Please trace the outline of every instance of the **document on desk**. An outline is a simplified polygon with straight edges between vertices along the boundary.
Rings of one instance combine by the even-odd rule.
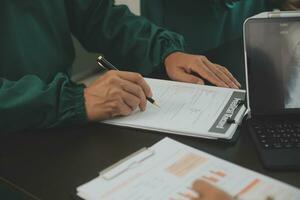
[[[145,79],[151,88],[153,93],[153,97],[160,107],[160,108],[148,103],[146,111],[142,112],[138,110],[134,111],[130,116],[115,118],[104,122],[107,123],[117,125],[157,131],[190,136],[199,137],[231,139],[244,115],[246,109],[244,105],[240,105],[239,102],[243,102],[245,99],[245,91],[194,84],[146,78]],[[234,119],[237,123],[227,123],[228,118]]]
[[[102,173],[99,177],[77,188],[78,195],[87,200],[122,200],[126,199],[135,200],[163,200],[167,199],[172,200],[186,200],[185,195],[191,193],[190,189],[194,181],[200,179],[206,181],[240,200],[300,200],[300,190],[292,186],[260,174],[241,167],[185,145],[168,138],[165,138],[151,147],[127,159]]]

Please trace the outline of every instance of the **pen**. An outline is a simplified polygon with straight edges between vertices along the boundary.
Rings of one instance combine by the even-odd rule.
[[[119,71],[116,67],[106,60],[103,56],[99,56],[97,59],[97,63],[103,68],[107,70],[114,70]],[[155,100],[150,97],[146,97],[147,100],[152,104],[158,107],[160,106],[155,102]]]

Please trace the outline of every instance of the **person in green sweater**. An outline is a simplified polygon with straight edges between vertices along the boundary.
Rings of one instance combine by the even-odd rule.
[[[264,11],[268,11],[277,8],[288,10],[295,10],[300,8],[300,0],[184,0],[141,0],[141,14],[145,17],[159,26],[163,27],[180,34],[185,38],[186,44],[186,52],[193,54],[210,55],[211,50],[218,48],[217,51],[221,52],[216,59],[229,70],[242,85],[245,88],[245,78],[244,67],[235,63],[236,57],[243,57],[243,53],[242,48],[243,44],[242,35],[244,21],[249,17]],[[241,49],[233,55],[230,51],[233,49]]]
[[[202,54],[223,44],[242,37],[243,23],[249,17],[264,11],[267,11],[276,8],[287,10],[295,10],[300,8],[300,0],[200,0],[188,0],[184,1],[180,0],[174,0],[170,1],[166,0],[141,0],[141,14],[156,24],[169,30],[174,31],[184,36],[186,43],[186,48],[187,52],[195,54]]]
[[[112,0],[39,0],[32,1],[2,0],[0,10],[0,53],[1,57],[0,70],[0,133],[5,133],[31,129],[38,129],[107,119],[116,116],[129,114],[138,107],[144,111],[146,107],[146,96],[152,97],[151,90],[141,75],[147,75],[156,70],[165,71],[170,79],[180,81],[202,84],[206,80],[217,86],[236,88],[241,87],[227,69],[211,62],[205,56],[193,55],[184,53],[184,40],[182,36],[154,25],[144,18],[136,16],[130,12],[126,6],[116,6]],[[70,79],[70,72],[74,56],[74,50],[71,35],[72,33],[89,52],[101,52],[119,68],[126,71],[110,71],[105,73],[89,86],[74,83]],[[199,74],[195,77],[192,72]]]

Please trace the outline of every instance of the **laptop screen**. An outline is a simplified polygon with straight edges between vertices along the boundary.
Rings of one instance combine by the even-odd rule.
[[[247,55],[249,101],[252,114],[269,114],[287,112],[299,112],[300,106],[300,18],[277,18],[275,19],[252,19],[247,22],[245,28],[245,40]]]

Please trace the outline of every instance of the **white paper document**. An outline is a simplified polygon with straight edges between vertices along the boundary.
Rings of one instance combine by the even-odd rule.
[[[270,199],[277,200],[300,200],[300,190],[292,186],[241,167],[180,143],[168,138],[165,138],[151,147],[126,160],[103,173],[97,178],[77,188],[78,195],[87,200],[122,200],[126,199],[135,200],[186,200],[185,194],[189,194],[193,182],[198,179],[202,179],[223,190],[233,196],[241,200],[266,200]]]
[[[125,117],[121,117],[105,121],[107,123],[117,125],[158,131],[198,137],[219,138],[230,139],[234,133],[245,112],[246,109],[244,105],[240,106],[238,101],[244,101],[246,91],[223,88],[170,81],[146,78],[145,79],[151,88],[153,93],[153,97],[160,107],[160,108],[148,103],[146,111],[141,112],[137,110],[130,115]],[[226,122],[228,118],[233,118],[238,122],[234,124],[229,124]]]

